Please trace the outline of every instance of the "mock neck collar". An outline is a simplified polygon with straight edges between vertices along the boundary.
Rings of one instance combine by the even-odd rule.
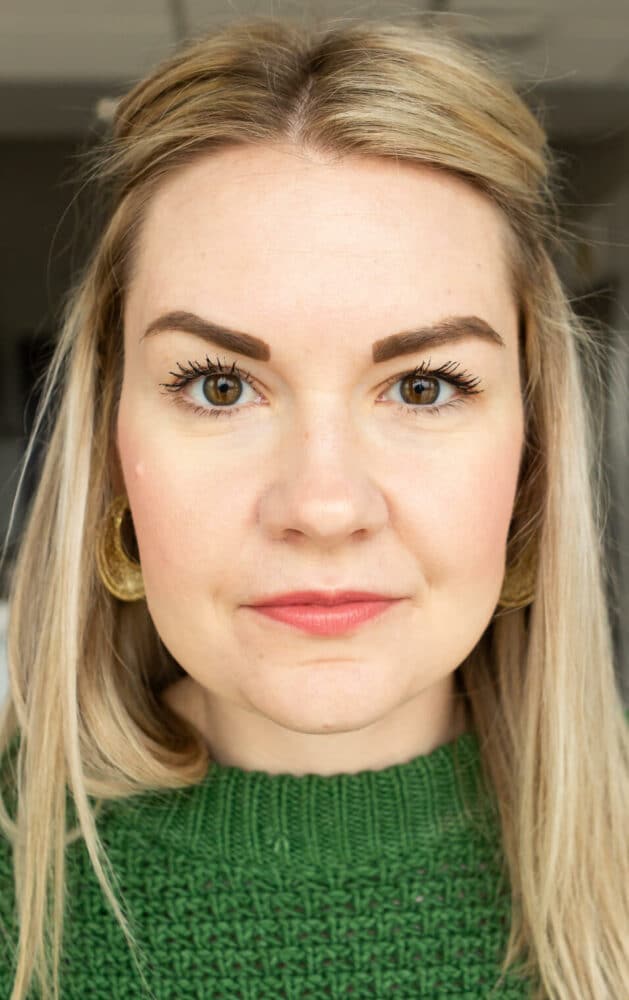
[[[485,786],[480,784],[480,759],[478,737],[468,730],[455,739],[413,759],[378,770],[329,775],[307,774],[274,774],[211,762],[202,781],[184,788],[146,792],[117,804],[147,844],[154,838],[180,848],[227,859],[321,865],[412,852],[418,848],[432,846],[448,836],[458,837],[479,817],[486,819]]]

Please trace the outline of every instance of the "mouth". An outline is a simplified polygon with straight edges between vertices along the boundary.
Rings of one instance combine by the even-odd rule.
[[[354,630],[364,623],[380,615],[397,604],[403,599],[380,598],[375,600],[354,600],[330,604],[313,603],[269,604],[249,606],[251,610],[281,624],[295,627],[312,634],[323,635],[335,635]]]

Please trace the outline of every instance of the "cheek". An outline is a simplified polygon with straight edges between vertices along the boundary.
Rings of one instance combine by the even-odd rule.
[[[227,572],[228,551],[234,552],[233,540],[229,536],[230,526],[237,523],[234,507],[234,491],[226,488],[227,484],[214,463],[209,460],[203,461],[198,447],[181,440],[168,441],[168,435],[150,434],[144,429],[138,431],[121,420],[118,431],[118,449],[127,493],[133,514],[133,521],[147,590],[158,591],[165,583],[171,591],[174,584],[185,589],[194,582],[202,579],[207,587],[213,566],[218,574]]]
[[[480,438],[462,440],[460,448],[451,448],[423,457],[421,481],[418,488],[416,480],[412,496],[408,495],[407,518],[412,519],[416,550],[429,580],[434,585],[459,580],[466,593],[471,583],[477,586],[483,578],[493,587],[503,572],[506,548],[519,471],[521,438],[506,433],[502,441],[487,433]]]
[[[490,441],[482,448],[478,448],[465,464],[453,506],[457,523],[453,528],[457,538],[458,554],[462,564],[471,574],[502,573],[510,524],[516,492],[520,461],[520,442],[511,438],[504,442]]]

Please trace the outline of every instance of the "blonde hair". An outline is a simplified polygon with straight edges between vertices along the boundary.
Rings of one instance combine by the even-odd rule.
[[[300,26],[272,17],[234,21],[178,51],[118,102],[111,134],[88,164],[86,179],[97,181],[107,208],[101,235],[63,310],[63,321],[25,457],[12,517],[37,435],[47,428],[46,453],[11,581],[8,644],[10,691],[0,722],[0,752],[17,747],[15,761],[8,754],[0,821],[13,850],[19,936],[12,1000],[22,1000],[35,976],[45,997],[58,997],[66,845],[82,836],[102,888],[135,953],[135,937],[109,883],[118,884],[94,825],[101,802],[149,790],[179,788],[201,780],[208,767],[208,747],[157,696],[183,672],[157,635],[144,601],[122,605],[102,587],[95,564],[95,534],[113,496],[114,432],[123,368],[122,309],[144,213],[159,183],[182,165],[231,144],[291,143],[337,155],[377,156],[433,166],[460,176],[499,205],[508,223],[512,279],[519,306],[525,416],[525,445],[507,552],[507,566],[520,567],[534,550],[537,568],[534,602],[529,608],[495,613],[482,637],[456,672],[458,691],[479,740],[484,780],[496,791],[505,867],[512,894],[512,921],[502,974],[519,958],[538,985],[537,999],[620,998],[627,989],[629,736],[614,666],[608,607],[616,582],[605,576],[602,546],[605,518],[600,456],[602,418],[584,390],[580,362],[599,389],[605,385],[597,330],[576,316],[551,260],[562,239],[552,182],[552,161],[543,127],[495,63],[440,26],[376,21]],[[79,825],[66,830],[68,811]]]

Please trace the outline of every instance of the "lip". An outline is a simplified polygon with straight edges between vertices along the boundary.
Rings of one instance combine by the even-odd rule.
[[[387,599],[383,600],[362,600],[324,605],[320,603],[263,605],[251,606],[251,610],[265,617],[315,635],[336,635],[352,631],[370,619],[380,615],[389,608],[398,603],[399,599]]]
[[[247,606],[256,607],[270,606],[274,607],[296,605],[320,605],[326,607],[332,607],[336,605],[361,602],[378,602],[399,600],[397,596],[370,591],[346,590],[310,590],[288,592],[266,595],[251,603]]]

